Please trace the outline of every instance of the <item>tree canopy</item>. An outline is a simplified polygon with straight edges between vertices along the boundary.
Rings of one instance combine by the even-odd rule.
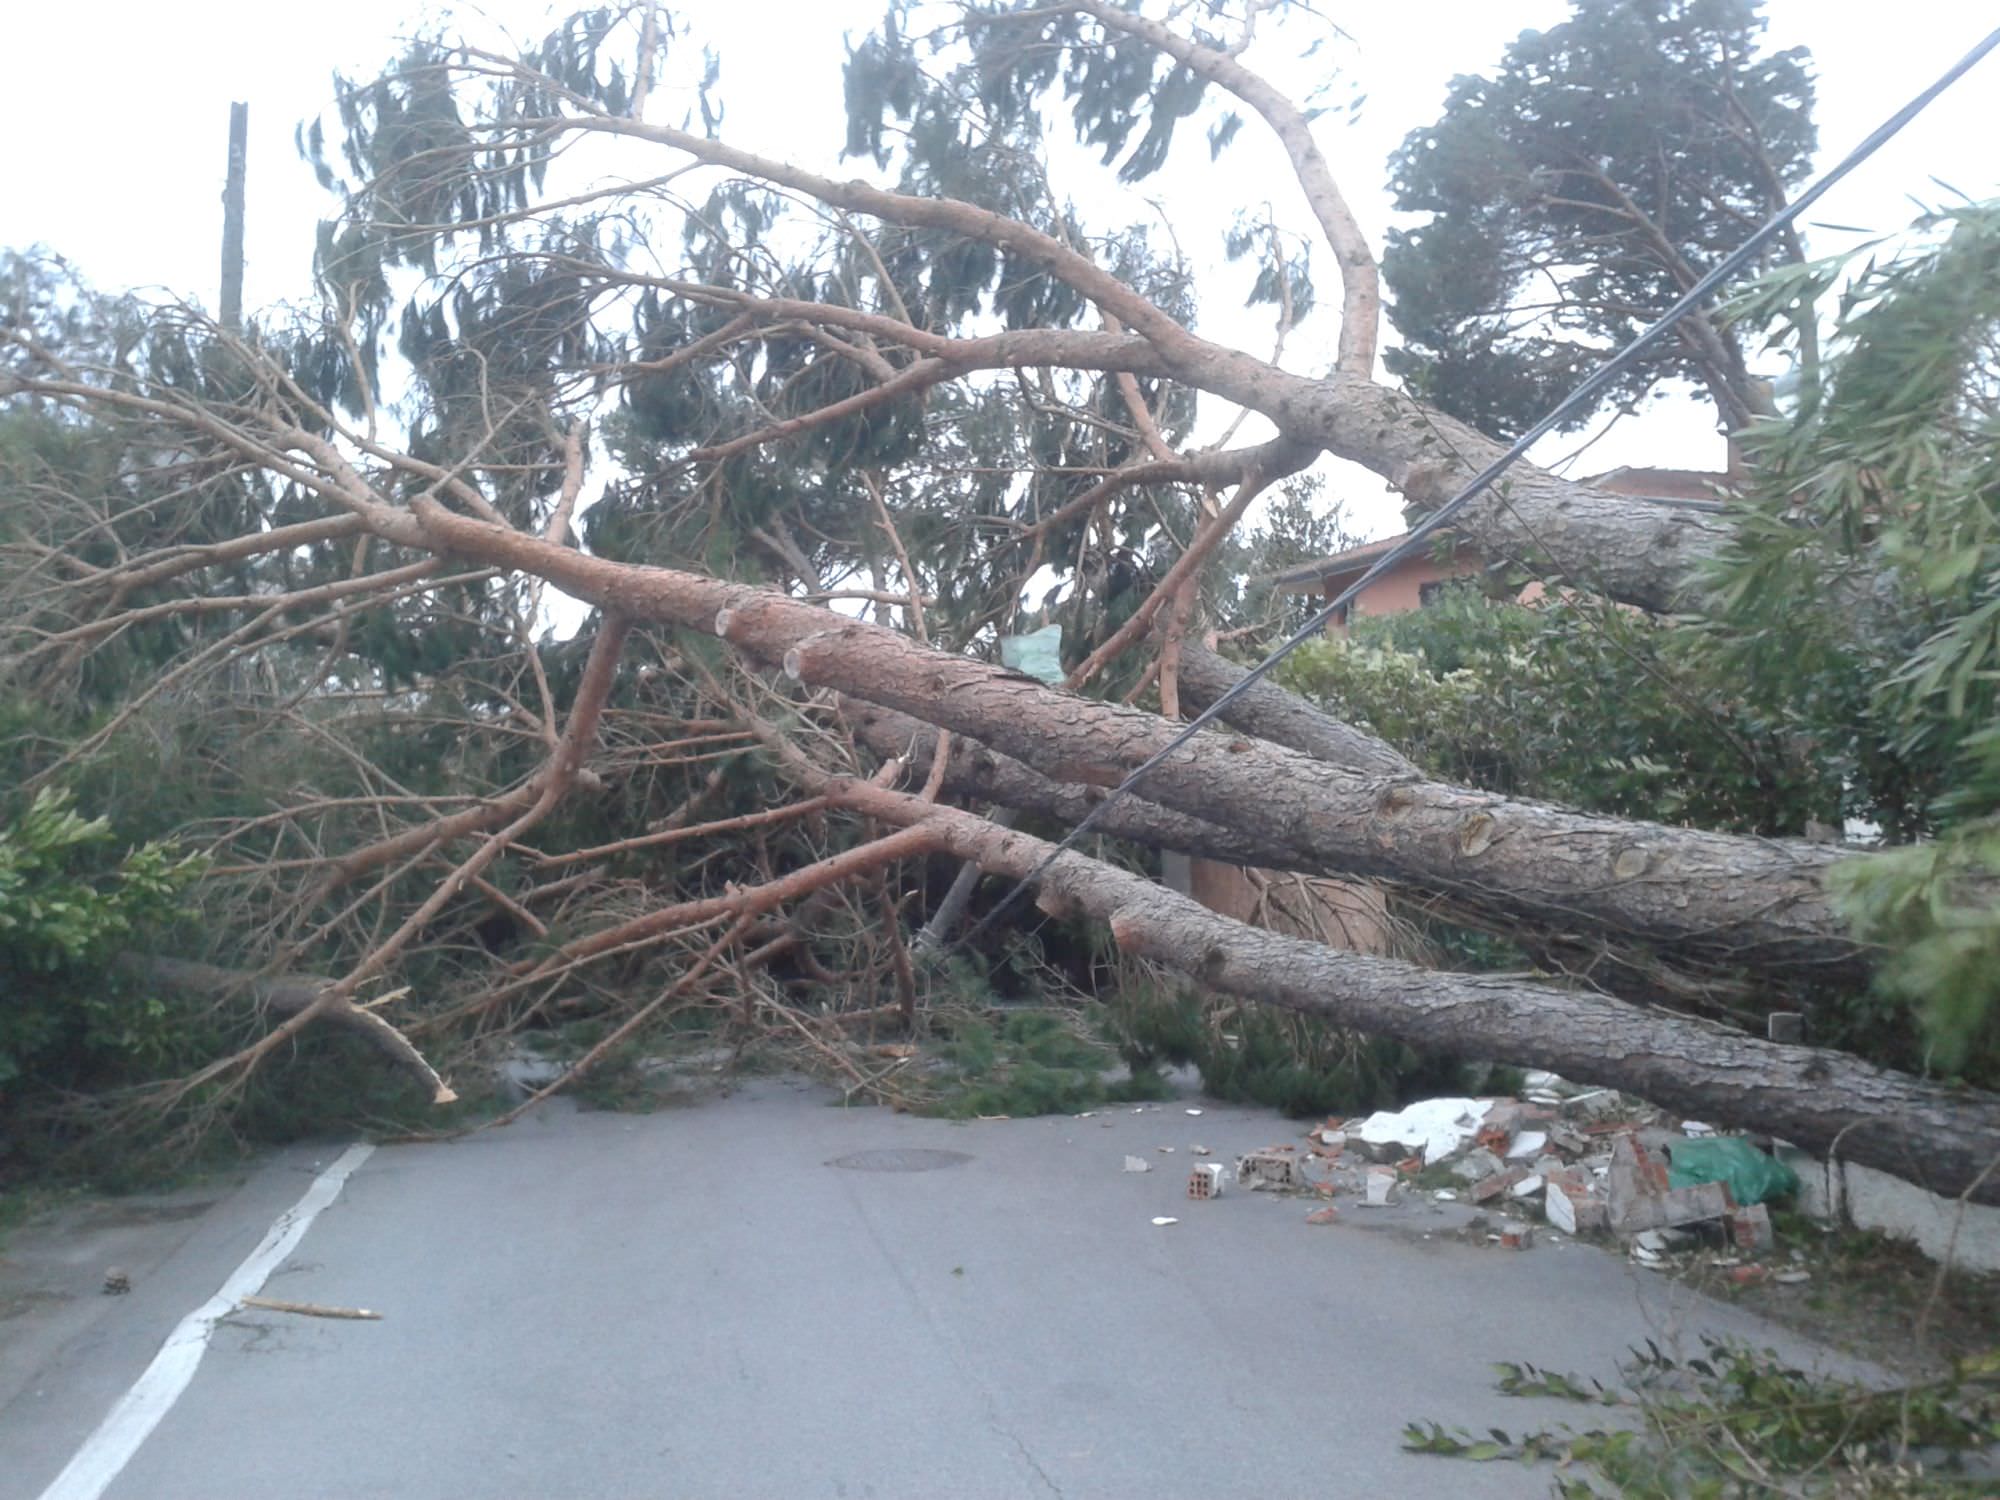
[[[1784,204],[1809,171],[1815,146],[1812,82],[1804,49],[1759,52],[1763,22],[1756,0],[1576,0],[1573,18],[1545,32],[1526,31],[1512,44],[1493,75],[1456,78],[1439,121],[1411,133],[1390,164],[1395,206],[1428,221],[1388,232],[1382,267],[1402,345],[1387,355],[1388,367],[1444,410],[1489,433],[1518,433],[1555,405],[1612,350],[1624,346]],[[1685,380],[1706,390],[1729,432],[1770,411],[1769,397],[1750,376],[1734,329],[1698,311],[1603,395],[1602,405],[1633,407]]]
[[[1896,929],[1853,926],[1851,897],[1896,858],[1794,837],[1809,809],[1919,808],[1897,835],[1945,828],[1940,776],[1982,745],[1986,472],[1932,443],[1938,413],[1981,453],[1992,348],[1940,312],[1984,273],[1976,235],[1863,282],[1845,342],[1800,410],[1749,433],[1772,478],[1730,514],[1656,508],[1524,465],[1456,528],[1493,571],[1701,621],[1575,639],[1539,702],[1649,662],[1657,681],[1737,695],[1683,736],[1670,769],[1591,775],[1586,746],[1524,746],[1511,765],[1385,744],[1386,714],[1272,688],[1243,698],[1038,878],[1037,905],[957,969],[923,960],[913,939],[965,866],[1011,882],[1231,679],[1231,662],[1298,618],[1267,574],[1340,541],[1339,514],[1311,466],[1327,453],[1362,463],[1422,509],[1500,451],[1420,380],[1376,380],[1377,268],[1302,109],[1255,69],[1263,49],[1316,43],[1324,26],[1306,7],[1077,4],[897,6],[849,56],[847,142],[861,176],[840,178],[730,144],[715,69],[683,24],[650,6],[586,11],[517,54],[434,34],[339,92],[299,146],[345,206],[319,239],[319,305],[229,334],[189,307],[131,310],[20,261],[0,371],[5,685],[24,797],[60,785],[134,841],[172,834],[203,861],[193,927],[254,1000],[148,1106],[211,1106],[259,1065],[328,1032],[371,1046],[441,1102],[460,1047],[586,1023],[566,1086],[653,1029],[699,1013],[743,1036],[779,1034],[878,1096],[905,1085],[858,1062],[850,1038],[872,1026],[912,1031],[965,986],[1177,984],[1437,1055],[1549,1066],[1886,1166],[1999,1197],[2000,1104],[1907,1048],[1870,1057],[1761,1039],[1768,1011],[1838,1015],[1943,929],[1916,910],[1991,912],[1996,875],[1965,847]],[[1159,228],[1101,223],[1049,177],[1045,132],[1070,127],[1126,179],[1153,171],[1194,123],[1227,151],[1254,117],[1278,142],[1340,287],[1336,367],[1307,374],[1205,336],[1193,260]],[[1534,969],[1496,973],[1349,950],[1222,916],[1159,883],[1164,852],[1290,877],[1379,881],[1449,930],[1497,937]],[[1227,227],[1278,327],[1331,314],[1299,237]],[[1816,586],[1828,686],[1759,685],[1792,578]],[[1933,349],[1892,340],[1873,307],[1908,307],[1953,350],[1872,435],[1849,404]],[[1809,266],[1744,304],[1736,327],[1761,333],[1831,281]],[[1007,639],[1059,625],[1054,670],[1012,670]],[[1864,751],[1933,768],[1921,793],[1863,778]],[[1860,731],[1814,760],[1856,694],[1902,738]],[[1711,780],[1712,762],[1765,768],[1784,801]],[[544,628],[552,589],[591,610],[573,641]],[[1936,576],[1910,562],[1946,534],[1972,555]],[[1200,403],[1240,414],[1217,441],[1196,441]],[[1748,25],[1742,6],[1644,11]],[[678,125],[659,108],[670,75],[694,103]],[[140,980],[171,989],[195,971],[151,964]],[[1796,532],[1823,578],[1783,560]],[[1629,294],[1670,298],[1664,271]]]

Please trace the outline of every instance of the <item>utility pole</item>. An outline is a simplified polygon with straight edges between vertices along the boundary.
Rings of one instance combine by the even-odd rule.
[[[247,148],[247,102],[235,102],[231,104],[226,187],[223,196],[224,220],[221,266],[220,321],[226,332],[237,333],[241,330],[244,256],[245,185]]]

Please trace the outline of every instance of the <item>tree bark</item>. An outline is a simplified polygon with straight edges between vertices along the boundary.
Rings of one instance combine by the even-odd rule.
[[[1150,774],[1141,792],[1148,801],[1227,828],[1257,848],[1252,863],[1392,881],[1438,892],[1494,924],[1523,923],[1541,933],[1604,934],[1608,941],[1656,954],[1663,966],[1695,973],[1755,968],[1774,988],[1857,987],[1867,981],[1874,954],[1852,938],[1826,896],[1823,877],[1847,852],[1823,845],[1725,835],[1583,814],[1432,782],[1367,776],[1247,737],[1211,733],[1171,756]],[[763,590],[695,574],[609,562],[452,513],[425,497],[412,505],[434,544],[495,564],[527,570],[615,613],[687,627],[717,636],[809,685],[829,688],[967,735],[1059,782],[1109,788],[1166,743],[1178,728],[1149,713],[1064,694],[993,666],[927,649],[898,634]]]
[[[1492,563],[1513,562],[1550,579],[1564,581],[1650,611],[1667,612],[1683,606],[1696,565],[1716,553],[1729,535],[1726,517],[1651,503],[1560,478],[1522,461],[1453,519],[1450,530]],[[1507,447],[1416,399],[1372,382],[1338,376],[1322,380],[1281,371],[1247,355],[1210,345],[1198,355],[1171,355],[1166,361],[1179,379],[1266,414],[1287,437],[1363,465],[1401,493],[1413,517],[1437,508]]]
[[[1102,788],[1056,782],[1016,760],[961,736],[954,735],[943,787],[958,796],[1073,825],[1106,799]],[[1256,841],[1206,819],[1184,815],[1134,796],[1115,802],[1092,827],[1106,836],[1144,846],[1237,864],[1258,864],[1270,851]],[[929,765],[939,731],[922,720],[854,698],[842,699],[842,714],[858,741],[885,759],[906,759],[919,766]]]
[[[1165,964],[1213,989],[1458,1056],[1550,1068],[1577,1081],[1617,1088],[1715,1123],[1768,1131],[1809,1150],[1877,1167],[1936,1192],[2000,1204],[2000,1096],[1944,1086],[1874,1066],[1844,1053],[1766,1041],[1699,1020],[1516,978],[1445,973],[1275,934],[1224,918],[1152,881],[1067,852],[1042,877],[1038,904],[1050,911],[1080,910],[1107,924],[1123,951]],[[938,830],[949,853],[1017,879],[1036,869],[1054,846],[1024,834],[996,829],[977,816],[859,781],[794,769],[813,790],[885,822],[924,823]]]
[[[402,1033],[374,1011],[359,1008],[340,996],[326,999],[337,983],[329,977],[313,975],[261,976],[203,963],[152,955],[126,954],[119,959],[118,967],[139,981],[177,992],[208,997],[241,996],[258,1009],[295,1017],[319,1005],[318,1018],[354,1031],[422,1084],[437,1104],[453,1102],[457,1096]]]

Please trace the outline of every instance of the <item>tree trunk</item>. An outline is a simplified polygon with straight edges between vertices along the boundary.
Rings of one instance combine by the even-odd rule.
[[[1227,829],[1256,852],[1240,862],[1391,881],[1440,893],[1492,925],[1523,924],[1538,933],[1604,933],[1609,941],[1657,955],[1662,966],[1697,974],[1753,968],[1775,988],[1859,987],[1868,977],[1874,955],[1851,937],[1826,897],[1823,877],[1847,852],[1823,845],[1725,835],[1590,815],[1433,782],[1361,775],[1248,737],[1210,733],[1156,767],[1141,789],[1146,800]],[[972,737],[1057,781],[1099,788],[1114,786],[1177,731],[1156,715],[1059,692],[990,665],[924,648],[901,635],[763,590],[678,571],[613,563],[454,514],[421,497],[412,504],[436,544],[492,564],[525,569],[613,612],[714,634],[811,686],[830,688]]]
[[[1107,924],[1122,950],[1170,966],[1206,987],[1462,1057],[1550,1068],[1576,1081],[1617,1088],[1712,1122],[1770,1132],[1811,1151],[1873,1166],[1940,1193],[2000,1204],[2000,1096],[1930,1083],[1835,1051],[1765,1041],[1702,1021],[1511,977],[1449,974],[1275,934],[1229,920],[1151,881],[1079,855],[1065,853],[1042,878],[1039,903],[1048,912],[1079,910]],[[886,822],[925,823],[941,831],[949,853],[1017,879],[1036,868],[1053,846],[1020,833],[995,829],[979,817],[870,784],[803,772],[811,789]]]
[[[962,736],[953,736],[944,787],[969,801],[985,802],[1073,826],[1105,800],[1102,788],[1056,782],[1010,757]],[[1236,864],[1257,863],[1269,852],[1262,844],[1216,823],[1182,814],[1134,796],[1116,801],[1092,828],[1106,836],[1143,846]],[[928,767],[939,730],[919,719],[854,698],[842,698],[842,715],[858,741],[886,760],[905,758],[919,768]],[[1306,866],[1277,866],[1311,873]]]
[[[1560,580],[1657,613],[1681,607],[1695,566],[1715,553],[1730,534],[1725,517],[1635,499],[1560,478],[1522,461],[1452,520],[1451,531],[1491,562],[1516,562],[1551,580]],[[1399,490],[1413,515],[1430,512],[1502,453],[1506,446],[1414,398],[1373,382],[1341,377],[1315,379],[1274,369],[1253,357],[1210,344],[1198,355],[1171,355],[1167,361],[1178,378],[1269,416],[1284,436],[1360,464]]]

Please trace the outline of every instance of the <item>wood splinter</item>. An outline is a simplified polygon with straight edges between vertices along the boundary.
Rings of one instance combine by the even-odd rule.
[[[307,1316],[352,1320],[381,1320],[381,1313],[362,1308],[350,1308],[248,1295],[239,1298],[240,1306]]]

